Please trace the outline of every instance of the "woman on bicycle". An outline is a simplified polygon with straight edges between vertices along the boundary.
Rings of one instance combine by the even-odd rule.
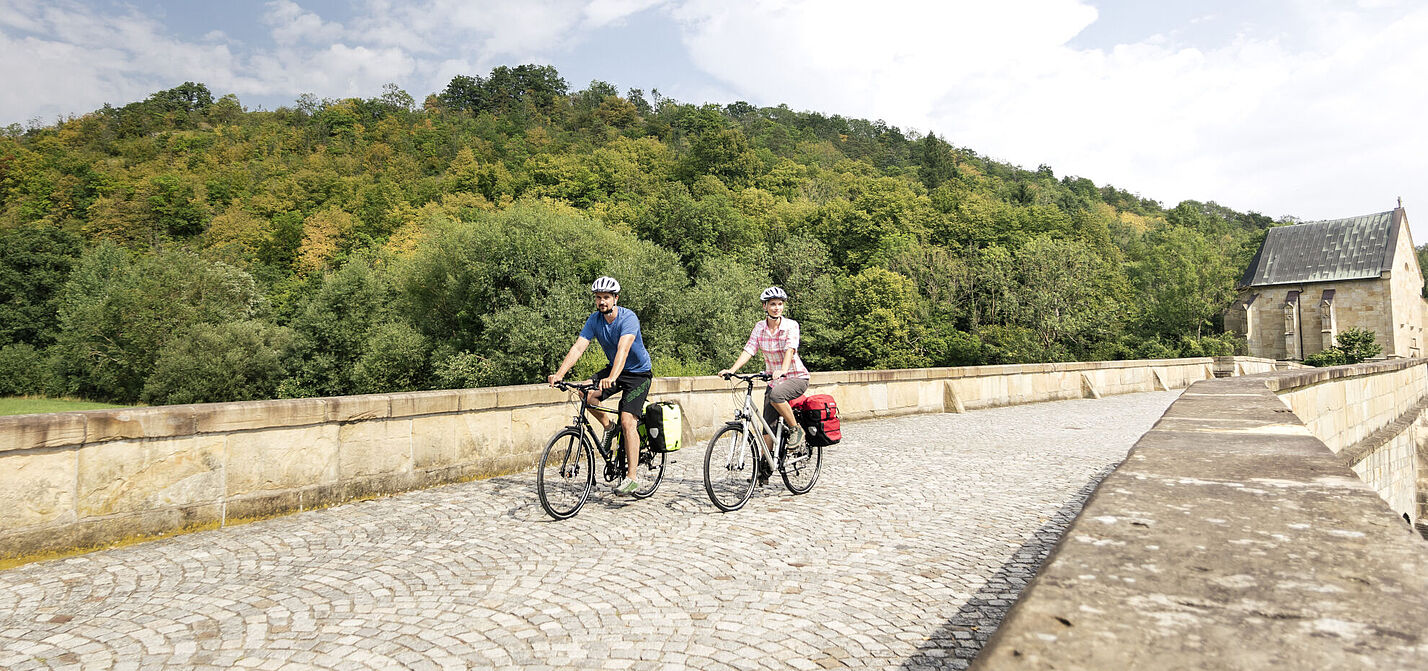
[[[719,371],[718,375],[722,376],[739,369],[757,353],[762,353],[765,364],[765,372],[773,376],[764,399],[763,412],[765,420],[771,427],[780,416],[790,428],[789,448],[798,448],[804,440],[804,433],[795,418],[788,401],[798,398],[807,390],[810,375],[797,352],[800,342],[800,328],[797,322],[783,316],[788,296],[784,290],[773,285],[762,292],[760,298],[767,317],[756,322],[742,352],[731,368]],[[772,439],[765,434],[764,440],[772,451]]]

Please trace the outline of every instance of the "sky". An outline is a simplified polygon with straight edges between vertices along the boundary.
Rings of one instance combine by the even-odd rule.
[[[595,79],[692,103],[744,101],[870,119],[938,136],[987,156],[1030,168],[1048,164],[1057,174],[1084,177],[1172,205],[1185,199],[1212,201],[1242,211],[1317,221],[1390,210],[1401,196],[1418,245],[1428,241],[1428,134],[1421,127],[1428,101],[1428,6],[1420,0],[916,0],[410,0],[137,1],[85,0],[0,0],[0,124],[47,124],[109,104],[120,106],[187,81],[205,82],[216,95],[234,93],[250,109],[290,105],[304,92],[323,98],[378,97],[386,83],[396,83],[420,102],[459,74],[484,75],[495,65],[550,64],[578,91]]]

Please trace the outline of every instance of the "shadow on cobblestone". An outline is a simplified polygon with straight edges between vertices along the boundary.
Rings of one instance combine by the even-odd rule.
[[[957,670],[966,669],[1000,624],[1022,591],[1030,582],[1101,481],[1116,468],[1114,464],[1103,468],[1025,542],[1012,555],[960,609],[955,616],[933,634],[901,667],[904,671]]]

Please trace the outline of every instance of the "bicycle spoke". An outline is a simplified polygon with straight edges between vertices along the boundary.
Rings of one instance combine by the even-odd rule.
[[[710,442],[705,454],[705,483],[706,491],[715,505],[726,512],[737,509],[747,501],[754,487],[756,459],[751,444],[741,427],[733,426],[722,429]]]
[[[564,430],[551,439],[542,455],[537,477],[537,491],[542,506],[554,519],[565,519],[577,513],[588,497],[592,482],[593,456],[575,430]]]

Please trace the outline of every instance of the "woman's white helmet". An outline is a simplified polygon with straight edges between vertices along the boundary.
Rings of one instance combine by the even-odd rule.
[[[787,301],[788,297],[785,291],[779,287],[775,286],[767,287],[761,294],[760,297],[761,302],[766,302],[773,299],[778,299]]]
[[[620,292],[620,286],[617,280],[608,276],[602,276],[593,281],[590,289],[592,293],[609,293],[618,295]]]

